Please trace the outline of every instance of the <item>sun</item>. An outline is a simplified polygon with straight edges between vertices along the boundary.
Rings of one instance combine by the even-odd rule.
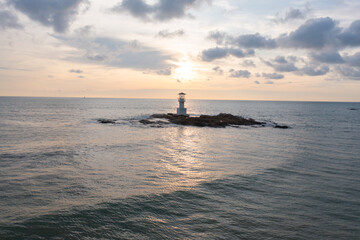
[[[181,81],[194,79],[195,75],[195,70],[194,66],[190,61],[186,60],[176,63],[177,67],[174,71],[174,78]]]

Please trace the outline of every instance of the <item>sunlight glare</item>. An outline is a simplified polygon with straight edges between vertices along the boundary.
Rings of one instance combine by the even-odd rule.
[[[194,67],[192,63],[190,61],[186,60],[185,60],[178,63],[177,64],[178,67],[175,69],[174,74],[174,78],[181,81],[186,80],[190,80],[194,79],[195,75]]]

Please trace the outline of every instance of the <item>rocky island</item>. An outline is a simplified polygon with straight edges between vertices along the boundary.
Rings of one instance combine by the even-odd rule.
[[[279,128],[286,129],[290,127],[283,125],[279,125],[275,123],[271,122],[263,122],[257,121],[251,118],[246,118],[226,113],[221,113],[217,115],[211,115],[189,116],[185,107],[185,93],[181,92],[178,99],[179,103],[179,108],[177,108],[177,114],[170,113],[164,114],[154,114],[149,117],[145,119],[140,120],[139,122],[145,125],[149,125],[153,127],[158,127],[165,124],[170,124],[170,123],[179,125],[192,126],[203,127],[224,128],[230,126],[234,127],[241,126],[272,126],[275,128]],[[114,119],[97,119],[98,123],[109,124],[116,124],[118,120]]]
[[[179,125],[195,126],[200,127],[208,127],[223,128],[229,126],[253,126],[255,125],[260,126],[264,126],[268,123],[264,122],[260,122],[255,120],[251,118],[244,118],[239,116],[231,115],[233,114],[222,113],[213,116],[209,115],[202,115],[194,117],[189,116],[185,115],[180,115],[170,113],[166,114],[154,114],[150,116],[150,117],[146,119],[140,120],[140,123],[147,124],[165,124],[167,123],[158,119],[164,119],[168,120],[168,122]],[[274,124],[274,128],[288,128],[287,126]]]

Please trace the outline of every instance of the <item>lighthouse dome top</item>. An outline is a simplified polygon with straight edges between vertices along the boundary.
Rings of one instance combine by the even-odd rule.
[[[179,92],[181,93],[178,93],[178,95],[187,95],[183,92]]]

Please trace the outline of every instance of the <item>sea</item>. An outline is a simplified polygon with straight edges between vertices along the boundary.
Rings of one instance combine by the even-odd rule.
[[[241,101],[196,100],[188,99],[185,104],[190,115],[229,113],[261,121],[289,126],[289,129],[278,129],[269,124],[264,127],[251,126],[218,128],[187,126],[180,126],[172,124],[144,125],[138,122],[154,113],[175,113],[178,105],[177,99],[128,99],[0,97],[0,239],[360,239],[360,103],[321,102]],[[97,119],[114,119],[115,124],[100,124]]]

